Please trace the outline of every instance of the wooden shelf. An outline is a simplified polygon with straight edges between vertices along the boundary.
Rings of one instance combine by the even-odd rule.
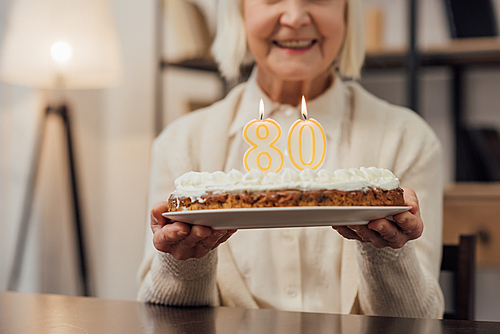
[[[199,58],[195,59],[191,59],[178,62],[170,62],[163,60],[160,65],[162,69],[169,67],[175,67],[189,69],[205,71],[212,72],[218,72],[217,65],[214,60],[207,58]]]
[[[440,45],[425,48],[420,51],[419,57],[421,66],[473,66],[500,65],[500,38],[477,38],[473,39],[454,40]],[[382,49],[379,51],[373,51],[367,52],[364,69],[380,69],[401,68],[406,66],[407,52],[406,48]],[[161,61],[161,68],[172,67],[176,67],[213,72],[217,72],[217,65],[212,59],[204,58],[174,62]]]
[[[419,59],[421,66],[473,66],[496,65],[500,65],[500,38],[476,38],[472,39],[453,40],[440,45],[424,48],[420,50]],[[407,50],[403,48],[398,49],[383,49],[378,51],[367,52],[364,69],[400,68],[406,65]]]
[[[467,198],[467,199],[482,200],[491,200],[500,201],[500,183],[488,183],[468,182],[449,184],[445,188],[444,196],[445,200],[455,200]],[[498,208],[500,214],[500,205]]]

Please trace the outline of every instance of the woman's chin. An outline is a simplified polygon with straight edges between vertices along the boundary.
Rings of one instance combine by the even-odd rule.
[[[319,70],[316,68],[311,68],[307,66],[284,66],[281,68],[275,71],[276,78],[287,81],[312,81],[317,78],[325,74],[326,70]]]

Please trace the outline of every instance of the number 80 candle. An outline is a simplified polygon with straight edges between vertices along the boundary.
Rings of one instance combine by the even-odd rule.
[[[291,127],[288,134],[288,150],[291,162],[296,169],[300,171],[306,169],[316,170],[321,166],[324,160],[326,152],[326,137],[323,129],[319,122],[312,118],[307,118],[307,109],[304,95],[302,98],[302,114],[305,120],[297,120]]]
[[[243,160],[245,169],[249,171],[252,169],[258,169],[264,172],[277,172],[281,170],[283,166],[283,153],[275,145],[281,135],[281,127],[277,122],[271,119],[263,119],[264,113],[264,106],[263,101],[261,98],[259,111],[260,115],[260,119],[253,120],[247,123],[243,131],[243,139],[252,146],[245,152]]]

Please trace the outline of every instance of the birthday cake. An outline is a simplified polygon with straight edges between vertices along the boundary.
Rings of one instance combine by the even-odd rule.
[[[299,172],[286,168],[277,173],[264,173],[255,169],[245,173],[235,170],[228,173],[220,172],[188,172],[175,180],[175,190],[168,199],[170,212],[179,211],[242,208],[282,207],[301,206],[404,206],[403,191],[399,185],[399,181],[390,170],[371,167],[355,169],[343,169],[332,171],[322,169],[316,172],[308,169]]]

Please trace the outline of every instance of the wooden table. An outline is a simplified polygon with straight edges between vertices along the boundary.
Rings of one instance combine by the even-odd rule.
[[[369,334],[373,333],[396,334],[411,334],[424,333],[428,334],[465,333],[500,333],[500,323],[441,320],[412,319],[368,316],[289,312],[270,310],[251,310],[217,307],[182,308],[159,306],[128,301],[116,301],[85,297],[72,297],[56,295],[26,294],[9,292],[0,292],[0,334],[75,333],[103,333],[108,334],[145,333],[214,334],[305,334],[309,333],[320,334]]]

